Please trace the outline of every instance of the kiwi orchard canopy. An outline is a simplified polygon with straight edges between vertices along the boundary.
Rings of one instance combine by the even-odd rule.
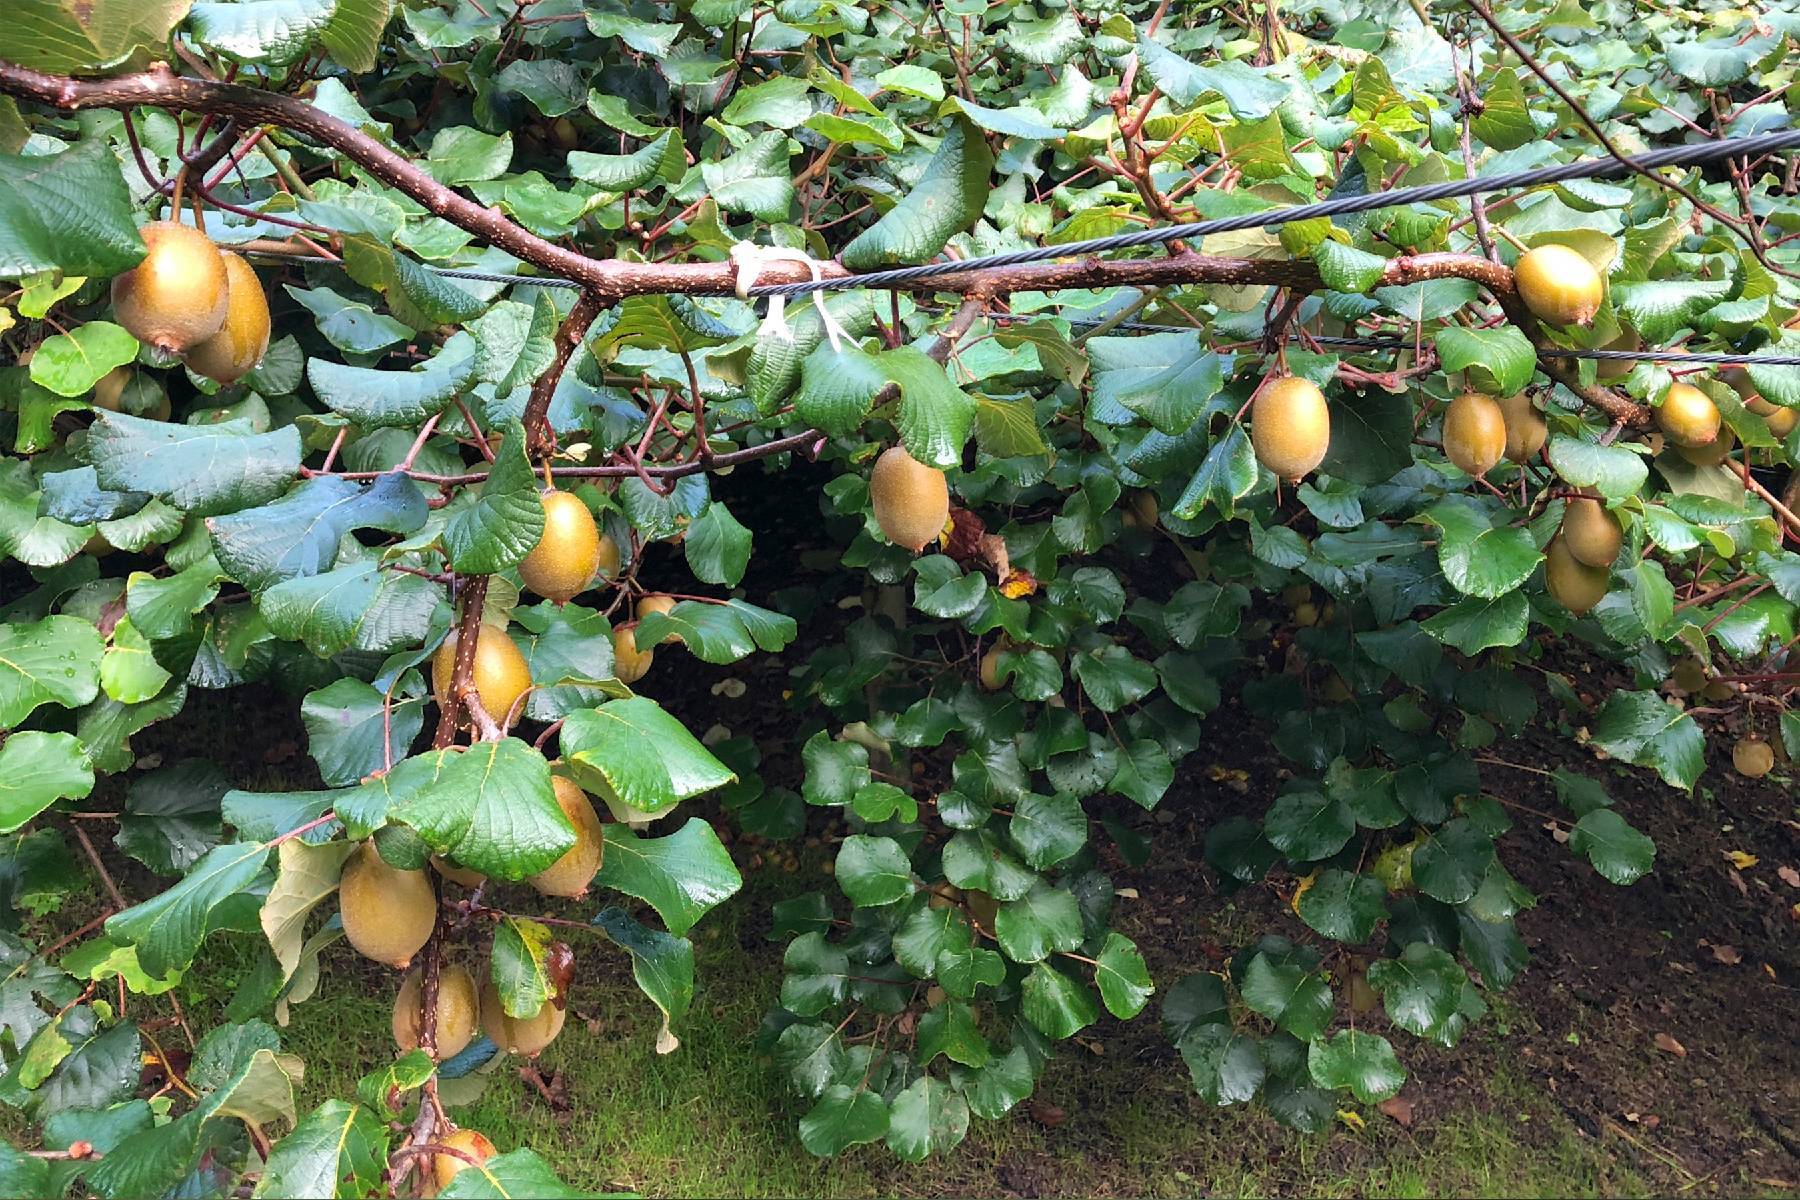
[[[1530,960],[1515,919],[1534,899],[1508,869],[1532,854],[1571,854],[1620,887],[1655,864],[1587,750],[1688,792],[1710,771],[1788,781],[1800,742],[1796,695],[1800,257],[1783,73],[1800,25],[1779,11],[1680,23],[1632,4],[1463,6],[1284,5],[1247,33],[1198,5],[668,4],[500,9],[453,0],[39,1],[0,37],[0,827],[8,904],[106,915],[84,927],[1,932],[5,1102],[52,1155],[0,1154],[0,1176],[20,1194],[578,1195],[533,1151],[494,1143],[463,1107],[499,1057],[579,1052],[570,996],[628,968],[645,995],[645,1049],[675,1054],[698,987],[693,931],[740,892],[749,848],[816,838],[830,870],[773,916],[784,955],[777,1003],[746,1047],[791,1085],[799,1141],[821,1157],[873,1142],[910,1161],[943,1152],[1028,1099],[1051,1056],[1119,1020],[1158,1021],[1207,1104],[1257,1104],[1302,1130],[1395,1095],[1420,1041],[1453,1047]],[[1215,892],[1274,891],[1276,913],[1213,972],[1148,960],[1129,934],[1171,901],[1131,882],[1170,842],[1153,809],[1195,828]],[[354,952],[391,992],[393,1048],[322,1073],[364,1082],[302,1110],[281,1028],[315,996],[371,978],[330,968]],[[187,756],[203,696],[262,684],[305,725],[305,771]],[[739,725],[696,735],[674,679],[778,656],[785,695],[746,693]],[[1265,723],[1282,767],[1268,793],[1224,795],[1193,770],[1198,751],[1244,717]],[[170,989],[227,938],[255,947],[228,1022],[189,1029]],[[196,1043],[179,1098],[153,1120],[137,1069],[179,1025]],[[801,509],[825,574],[753,529],[764,496]],[[1507,756],[1526,729],[1586,731],[1549,782]],[[1609,682],[1590,709],[1564,670],[1575,655]]]

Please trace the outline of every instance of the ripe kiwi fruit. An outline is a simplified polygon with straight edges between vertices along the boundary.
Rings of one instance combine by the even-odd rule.
[[[1551,243],[1530,250],[1521,255],[1515,267],[1515,285],[1522,300],[1537,318],[1554,325],[1586,324],[1600,308],[1604,292],[1601,276],[1586,257],[1568,246]]]
[[[1636,364],[1636,359],[1601,359],[1596,361],[1596,376],[1599,380],[1608,381],[1622,378],[1629,374]],[[1617,351],[1635,351],[1642,348],[1641,337],[1633,330],[1627,329],[1598,349]]]
[[[224,251],[221,256],[224,262],[228,283],[227,315],[220,331],[191,348],[185,356],[186,365],[196,373],[224,384],[233,384],[259,363],[267,349],[271,328],[270,312],[263,289],[254,271],[242,256]]]
[[[537,544],[517,566],[521,580],[532,591],[560,605],[587,589],[601,563],[601,538],[596,522],[586,504],[572,493],[553,489],[544,491],[540,497],[545,515],[543,532]]]
[[[1678,444],[1674,447],[1677,454],[1688,462],[1701,467],[1717,466],[1725,462],[1731,451],[1737,447],[1736,433],[1728,426],[1721,426],[1718,435],[1710,442],[1697,448]]]
[[[1721,414],[1713,402],[1702,390],[1690,384],[1678,382],[1671,384],[1655,414],[1657,426],[1673,444],[1690,448],[1708,445],[1718,437],[1722,422]]]
[[[467,888],[474,888],[486,883],[486,876],[476,870],[458,865],[434,853],[430,858],[430,865],[444,878]]]
[[[1498,399],[1505,427],[1505,456],[1513,462],[1524,463],[1541,450],[1547,440],[1547,423],[1543,415],[1535,408],[1528,393],[1521,392]]]
[[[668,614],[673,610],[677,603],[674,597],[659,593],[641,595],[636,604],[636,619],[641,622],[649,614]],[[682,641],[679,635],[671,633],[664,636],[660,641],[664,644]]]
[[[1007,647],[1001,641],[997,641],[983,653],[978,662],[978,679],[983,688],[990,691],[1000,690],[1002,683],[998,671],[998,658]]]
[[[587,795],[574,783],[560,776],[552,776],[552,782],[557,804],[575,827],[577,842],[549,867],[528,879],[530,884],[545,895],[574,898],[584,895],[602,860],[604,847],[601,824]]]
[[[1154,529],[1158,523],[1160,516],[1159,506],[1155,493],[1147,490],[1134,490],[1129,493],[1127,506],[1122,516],[1123,523],[1131,528]]]
[[[869,485],[870,497],[877,524],[890,541],[916,553],[939,538],[949,521],[949,499],[947,481],[942,471],[918,462],[901,446],[893,446],[882,453],[875,463]]]
[[[1694,658],[1683,658],[1675,663],[1671,671],[1670,682],[1674,687],[1685,693],[1694,694],[1701,692],[1707,686],[1708,676],[1704,665]]]
[[[404,970],[415,953],[426,944],[435,926],[438,904],[433,886],[423,870],[405,870],[391,866],[382,859],[372,842],[365,842],[346,863],[339,885],[340,913],[346,937],[357,951],[367,958]]]
[[[1560,535],[1552,539],[1546,550],[1545,576],[1547,589],[1551,597],[1569,612],[1578,616],[1586,614],[1607,594],[1611,573],[1608,568],[1590,566],[1574,556]]]
[[[458,1128],[439,1138],[440,1145],[462,1152],[478,1162],[484,1163],[496,1154],[496,1147],[484,1134],[472,1129]],[[445,1190],[456,1175],[473,1164],[458,1155],[440,1153],[433,1156],[431,1181],[434,1186],[434,1194]]]
[[[994,933],[998,902],[988,893],[974,889],[966,889],[963,898],[973,919],[988,933]]]
[[[1507,448],[1507,430],[1502,407],[1491,396],[1477,392],[1466,392],[1452,400],[1445,413],[1442,424],[1443,445],[1447,455],[1458,468],[1475,477],[1485,476],[1501,459]]]
[[[481,993],[481,1021],[484,1032],[503,1051],[534,1058],[557,1037],[564,1024],[566,1013],[554,1000],[547,1000],[535,1015],[524,1018],[515,1018],[505,1012],[496,986],[490,978],[483,986]]]
[[[616,626],[612,632],[614,667],[614,677],[628,685],[636,682],[648,672],[653,660],[653,649],[638,650],[635,634],[635,624]]]
[[[471,680],[482,706],[494,721],[504,727],[515,704],[531,686],[529,669],[525,659],[504,630],[484,623],[479,631]],[[432,658],[432,676],[434,693],[441,707],[447,705],[453,681],[458,633],[453,629]]]
[[[478,1021],[479,990],[468,970],[460,965],[450,965],[440,971],[435,1032],[438,1060],[452,1058],[467,1047],[474,1037]],[[419,1047],[423,1004],[423,974],[417,968],[406,977],[397,995],[392,1020],[392,1033],[397,1046],[403,1053]]]
[[[229,305],[229,277],[223,256],[202,231],[175,221],[159,221],[145,225],[139,231],[149,250],[140,264],[113,279],[111,297],[118,322],[140,340],[168,353],[185,353],[219,332],[225,324]]]
[[[1773,768],[1775,759],[1774,750],[1768,742],[1753,734],[1737,741],[1732,750],[1733,765],[1739,774],[1751,779],[1763,779]]]
[[[127,384],[131,382],[134,373],[129,366],[119,366],[110,371],[95,383],[91,402],[93,407],[111,412],[121,412],[121,396]]]
[[[1616,518],[1600,501],[1585,496],[1568,500],[1560,527],[1559,539],[1575,559],[1590,567],[1608,569],[1617,557],[1622,543],[1622,530]]]
[[[1793,408],[1781,408],[1772,406],[1775,410],[1764,415],[1765,422],[1771,434],[1778,439],[1785,439],[1800,422],[1800,411]]]
[[[1324,458],[1330,443],[1329,409],[1324,396],[1317,386],[1302,378],[1287,376],[1268,383],[1256,397],[1251,410],[1251,438],[1258,462],[1285,481],[1296,482],[1314,470]]]

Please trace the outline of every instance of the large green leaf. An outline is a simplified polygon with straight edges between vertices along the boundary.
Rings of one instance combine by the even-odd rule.
[[[1388,1041],[1379,1035],[1353,1030],[1342,1030],[1329,1040],[1319,1039],[1311,1043],[1308,1058],[1311,1076],[1319,1086],[1330,1089],[1347,1088],[1362,1103],[1376,1103],[1397,1094],[1405,1080],[1405,1072]]]
[[[85,73],[119,64],[139,47],[161,47],[191,7],[193,0],[18,0],[8,8],[6,30],[0,34],[0,58],[44,71]],[[11,173],[0,167],[0,179]],[[81,198],[71,193],[69,200]]]
[[[476,369],[476,345],[474,337],[459,332],[418,369],[406,371],[381,370],[340,364],[314,357],[307,363],[307,378],[320,402],[365,428],[413,427],[438,412],[473,383]]]
[[[453,514],[444,529],[442,539],[451,565],[457,572],[473,574],[491,574],[519,563],[543,537],[545,511],[539,484],[526,457],[522,426],[513,421],[487,477],[474,501]]]
[[[86,797],[94,785],[94,773],[83,753],[81,743],[73,734],[58,732],[24,731],[11,734],[0,745],[0,833],[13,833],[58,799]]]
[[[659,813],[681,801],[734,781],[737,777],[677,720],[653,700],[634,696],[570,714],[560,733],[561,750],[577,781],[627,807],[645,813]]]
[[[670,932],[680,938],[707,912],[739,890],[742,878],[708,822],[695,816],[676,832],[661,838],[641,838],[618,822],[605,825],[606,848],[597,882],[648,902],[662,917]]]
[[[687,1013],[694,995],[694,951],[691,941],[647,928],[630,917],[623,909],[613,907],[601,911],[593,920],[609,938],[629,952],[632,958],[634,979],[644,993],[660,1011],[663,1020],[656,1042],[657,1053],[671,1053],[681,1044],[671,1027]]]
[[[38,706],[49,702],[73,709],[94,700],[99,690],[99,672],[104,646],[94,625],[75,617],[58,614],[30,624],[0,623],[0,728],[16,728]]]
[[[1191,107],[1204,96],[1217,95],[1224,98],[1233,116],[1242,121],[1257,121],[1271,114],[1287,95],[1287,85],[1264,70],[1259,70],[1240,60],[1221,61],[1209,66],[1194,63],[1163,47],[1140,29],[1135,48],[1151,81],[1180,106]]]
[[[1598,873],[1614,884],[1629,885],[1648,873],[1654,864],[1655,846],[1652,840],[1637,830],[1610,808],[1596,808],[1582,816],[1571,831],[1569,843],[1571,849],[1588,857]]]
[[[343,1100],[326,1100],[276,1143],[253,1193],[257,1197],[326,1197],[367,1194],[381,1189],[389,1150],[390,1134],[386,1124],[369,1109]]]
[[[1448,498],[1431,508],[1424,516],[1441,530],[1437,553],[1445,577],[1460,593],[1492,601],[1512,592],[1525,582],[1543,559],[1527,528],[1511,525],[1506,512],[1490,512],[1478,503],[1461,498]]]
[[[366,486],[334,476],[311,477],[282,499],[262,506],[207,520],[218,562],[227,575],[258,593],[284,580],[321,573],[334,565],[341,540],[358,529],[375,529],[406,536],[424,525],[428,511],[422,494],[402,472],[390,472]]]
[[[853,271],[873,270],[880,267],[925,262],[938,254],[955,234],[967,228],[979,216],[986,202],[993,159],[984,139],[967,124],[959,120],[950,127],[921,177],[908,193],[874,225],[857,236],[841,251],[840,260]]]
[[[492,879],[522,880],[547,868],[576,843],[576,831],[554,798],[546,759],[528,744],[512,737],[459,749],[437,750],[421,756],[424,782],[392,808],[390,818],[412,826],[435,851]]]
[[[203,426],[176,425],[117,413],[102,413],[90,428],[89,451],[100,485],[113,490],[145,492],[196,516],[223,514],[270,502],[283,494],[299,473],[302,440],[293,425],[262,434],[247,418]]]
[[[1593,744],[1615,758],[1654,770],[1672,787],[1690,790],[1705,768],[1705,735],[1692,717],[1653,692],[1632,692],[1615,691],[1595,716],[1591,727]]]
[[[267,845],[259,843],[233,843],[212,848],[177,885],[106,920],[106,934],[115,942],[136,947],[140,964],[150,976],[165,976],[172,970],[185,968],[198,951],[214,908],[243,891],[263,872],[269,854]]]
[[[528,1149],[515,1149],[459,1171],[437,1195],[440,1200],[536,1200],[581,1200],[589,1194],[565,1184],[538,1154]]]

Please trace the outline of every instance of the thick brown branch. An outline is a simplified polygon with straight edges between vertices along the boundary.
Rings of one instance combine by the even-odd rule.
[[[570,312],[558,328],[554,341],[556,356],[554,363],[534,382],[523,416],[528,452],[535,456],[547,455],[555,449],[555,436],[548,419],[548,409],[561,378],[575,351],[581,344],[593,322],[611,303],[609,298],[593,291],[585,291],[580,294]]]
[[[488,582],[487,575],[462,576],[461,608],[457,632],[458,639],[450,687],[447,695],[440,696],[440,718],[433,740],[433,749],[447,748],[453,743],[459,722],[460,698],[472,679]]]

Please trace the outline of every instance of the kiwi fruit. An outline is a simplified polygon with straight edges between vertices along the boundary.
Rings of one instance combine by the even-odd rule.
[[[1761,779],[1773,770],[1775,759],[1774,751],[1769,742],[1752,734],[1735,742],[1732,753],[1733,766],[1739,774],[1751,779]]]
[[[1672,669],[1669,682],[1680,691],[1690,694],[1699,693],[1707,686],[1708,676],[1704,665],[1694,658],[1683,658],[1675,663]]]
[[[141,263],[113,279],[111,297],[118,322],[141,341],[168,353],[183,354],[218,333],[225,325],[229,304],[229,277],[223,256],[202,231],[175,221],[160,221],[147,224],[138,231],[149,249]]]
[[[552,776],[555,801],[576,828],[577,842],[549,867],[527,880],[532,886],[545,895],[574,898],[584,895],[602,860],[604,847],[601,824],[587,795],[574,783],[560,776]]]
[[[1763,415],[1767,426],[1771,434],[1778,439],[1785,439],[1800,422],[1800,411],[1793,408],[1777,408],[1771,412]]]
[[[496,1154],[496,1147],[486,1136],[472,1129],[458,1128],[438,1138],[440,1145],[462,1152],[478,1162],[484,1163]],[[473,1164],[466,1159],[455,1154],[440,1153],[433,1156],[431,1178],[435,1193],[447,1189],[456,1175]]]
[[[613,819],[633,829],[641,829],[674,811],[680,801],[673,802],[658,809],[646,812],[633,807],[622,801],[611,787],[601,781],[595,793],[605,805]]]
[[[1458,468],[1475,478],[1485,476],[1500,460],[1506,451],[1507,431],[1503,409],[1491,396],[1477,392],[1466,392],[1452,400],[1445,413],[1442,424],[1443,445],[1447,455]]]
[[[234,253],[222,252],[228,283],[227,315],[220,331],[191,348],[185,356],[186,365],[194,372],[222,384],[232,384],[249,372],[260,362],[268,346],[271,328],[270,310],[262,287],[253,269],[242,257]]]
[[[996,642],[983,653],[978,662],[978,679],[983,688],[990,691],[1000,690],[1002,684],[998,669],[998,660],[1005,647],[1000,642]]]
[[[1603,381],[1611,381],[1625,377],[1634,369],[1637,359],[1601,359],[1596,361],[1596,378]],[[1636,351],[1642,348],[1641,339],[1635,330],[1627,329],[1598,349],[1617,351]]]
[[[609,580],[615,578],[619,573],[622,561],[621,549],[611,536],[603,533],[599,539],[598,562],[597,569],[599,577]]]
[[[1609,568],[1617,557],[1622,543],[1622,530],[1616,518],[1600,501],[1585,496],[1568,500],[1560,527],[1560,539],[1574,558],[1592,568]]]
[[[121,396],[127,384],[131,382],[134,373],[129,366],[119,366],[110,371],[95,383],[91,403],[93,407],[111,412],[121,412]]]
[[[486,882],[486,877],[474,869],[461,866],[439,855],[433,854],[430,859],[430,865],[444,878],[466,888],[475,888]]]
[[[1712,400],[1702,390],[1690,384],[1678,382],[1671,384],[1655,414],[1656,424],[1671,443],[1690,448],[1705,446],[1716,440],[1722,425],[1721,414]]]
[[[449,965],[440,970],[435,1031],[438,1060],[448,1059],[461,1052],[473,1040],[478,1022],[478,991],[469,970],[459,965]],[[423,974],[417,968],[406,977],[397,995],[392,1020],[394,1042],[403,1053],[420,1046],[421,1023],[423,1004]]]
[[[949,499],[947,481],[942,471],[918,462],[901,446],[893,446],[882,453],[875,463],[869,484],[870,498],[878,526],[890,541],[916,553],[942,536],[949,519]]]
[[[1155,493],[1147,490],[1135,490],[1130,492],[1122,520],[1127,527],[1145,529],[1155,529],[1161,514]]]
[[[515,704],[531,686],[528,664],[505,630],[484,623],[480,628],[471,678],[481,705],[498,725],[506,726]],[[448,704],[454,673],[458,632],[453,630],[431,659],[433,688],[440,707]]]
[[[1324,458],[1330,443],[1329,407],[1321,390],[1308,380],[1288,375],[1268,383],[1257,396],[1251,407],[1251,439],[1258,462],[1285,481],[1294,483],[1314,470]]]
[[[553,489],[544,491],[540,496],[545,516],[543,532],[537,544],[517,566],[521,580],[532,592],[557,603],[564,603],[586,589],[598,570],[601,560],[600,534],[593,515],[580,498],[571,493]]]
[[[1728,426],[1721,426],[1718,435],[1709,443],[1696,447],[1677,444],[1674,448],[1678,455],[1695,466],[1706,467],[1717,466],[1725,462],[1737,444],[1736,433]]]
[[[612,632],[614,677],[628,685],[636,682],[648,672],[653,660],[653,649],[639,650],[636,643],[635,624],[616,626]]]
[[[1547,441],[1547,421],[1533,404],[1529,394],[1521,392],[1508,397],[1502,397],[1496,400],[1501,409],[1505,430],[1505,457],[1516,463],[1524,463],[1539,452]]]
[[[369,959],[404,970],[430,937],[436,924],[438,904],[433,885],[423,870],[405,870],[391,866],[382,859],[372,842],[364,842],[346,863],[339,885],[339,905],[344,931],[353,948]]]
[[[659,593],[654,593],[641,596],[636,603],[636,619],[641,622],[649,614],[669,614],[675,607],[677,602],[674,597]],[[660,641],[665,644],[682,641],[679,635],[671,633],[664,636]]]
[[[1522,300],[1538,319],[1554,325],[1585,325],[1599,310],[1604,294],[1603,282],[1598,272],[1585,256],[1568,246],[1553,243],[1537,247],[1522,254],[1514,269],[1515,285]]]
[[[1560,535],[1552,539],[1546,550],[1545,576],[1547,589],[1552,599],[1572,614],[1579,616],[1587,613],[1607,594],[1611,574],[1607,568],[1590,566],[1573,555]]]
[[[534,1058],[554,1040],[561,1030],[566,1018],[565,1010],[553,1000],[547,1000],[535,1015],[524,1018],[515,1018],[505,1012],[496,986],[490,978],[482,988],[480,1009],[482,1027],[487,1036],[503,1051]]]
[[[988,893],[974,889],[967,889],[963,897],[971,915],[985,932],[994,933],[998,902]]]

